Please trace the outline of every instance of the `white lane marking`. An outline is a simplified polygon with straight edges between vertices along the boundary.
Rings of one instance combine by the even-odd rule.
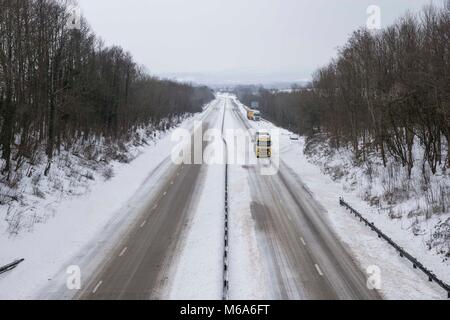
[[[153,208],[154,211],[158,206],[156,203]]]
[[[292,217],[291,219],[290,215],[288,215],[289,222],[290,220],[292,223]]]
[[[172,182],[169,184],[173,185],[174,183],[174,181],[170,181]]]
[[[95,294],[100,287],[102,285],[103,281],[100,281],[95,287],[93,291],[93,294]]]
[[[163,196],[166,196],[167,194],[167,192],[165,192],[164,191]]]
[[[121,257],[125,254],[128,249],[126,246],[121,252],[119,255],[119,257]]]
[[[146,225],[147,221],[146,220],[144,221],[143,222],[140,226],[140,228],[142,228]]]
[[[318,264],[315,264],[315,267],[320,276],[324,276],[324,275]]]
[[[306,243],[303,237],[300,238],[303,245],[306,246]]]

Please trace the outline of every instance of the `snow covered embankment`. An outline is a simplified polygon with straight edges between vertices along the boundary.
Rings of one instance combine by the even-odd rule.
[[[421,150],[419,141],[416,141],[413,156],[415,160],[410,179],[406,168],[389,159],[385,169],[379,158],[369,154],[367,160],[362,164],[355,163],[352,153],[348,149],[330,150],[327,141],[319,135],[305,142],[304,151],[310,161],[320,166],[322,172],[332,177],[337,182],[341,183],[346,191],[356,193],[359,198],[369,203],[381,215],[388,218],[394,224],[398,223],[402,229],[410,231],[425,246],[434,253],[441,256],[445,262],[450,256],[450,172],[441,169],[433,176],[427,163],[423,161],[423,150]]]

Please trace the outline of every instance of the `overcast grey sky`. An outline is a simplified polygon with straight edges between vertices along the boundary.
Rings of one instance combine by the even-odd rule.
[[[80,7],[96,34],[103,38],[107,44],[118,44],[132,53],[138,63],[145,65],[154,74],[165,76],[176,75],[187,79],[208,82],[242,81],[247,82],[265,82],[269,79],[276,81],[302,79],[308,78],[316,68],[328,62],[336,53],[337,47],[343,45],[352,31],[366,24],[368,16],[366,12],[368,5],[380,5],[382,25],[390,24],[407,10],[416,11],[430,1],[440,5],[443,0],[126,0],[79,0]]]

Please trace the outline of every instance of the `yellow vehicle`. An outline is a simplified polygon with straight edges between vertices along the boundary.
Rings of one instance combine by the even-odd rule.
[[[258,131],[256,134],[255,145],[257,158],[271,158],[272,154],[271,136],[268,132],[264,131]]]
[[[253,121],[260,121],[261,117],[261,115],[259,111],[255,110],[248,109],[247,112],[247,116],[248,120]]]

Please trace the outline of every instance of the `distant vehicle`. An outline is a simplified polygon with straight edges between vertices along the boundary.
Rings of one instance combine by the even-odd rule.
[[[299,135],[295,134],[293,134],[290,136],[290,140],[294,140],[295,141],[299,140]]]
[[[254,100],[251,104],[251,108],[254,110],[259,109],[259,102],[255,101]]]
[[[257,131],[255,139],[256,149],[256,154],[257,158],[271,158],[272,154],[272,151],[271,136],[269,132],[260,130],[261,131]]]
[[[248,120],[253,121],[260,121],[261,117],[260,112],[256,110],[248,109],[247,112],[247,116]]]

